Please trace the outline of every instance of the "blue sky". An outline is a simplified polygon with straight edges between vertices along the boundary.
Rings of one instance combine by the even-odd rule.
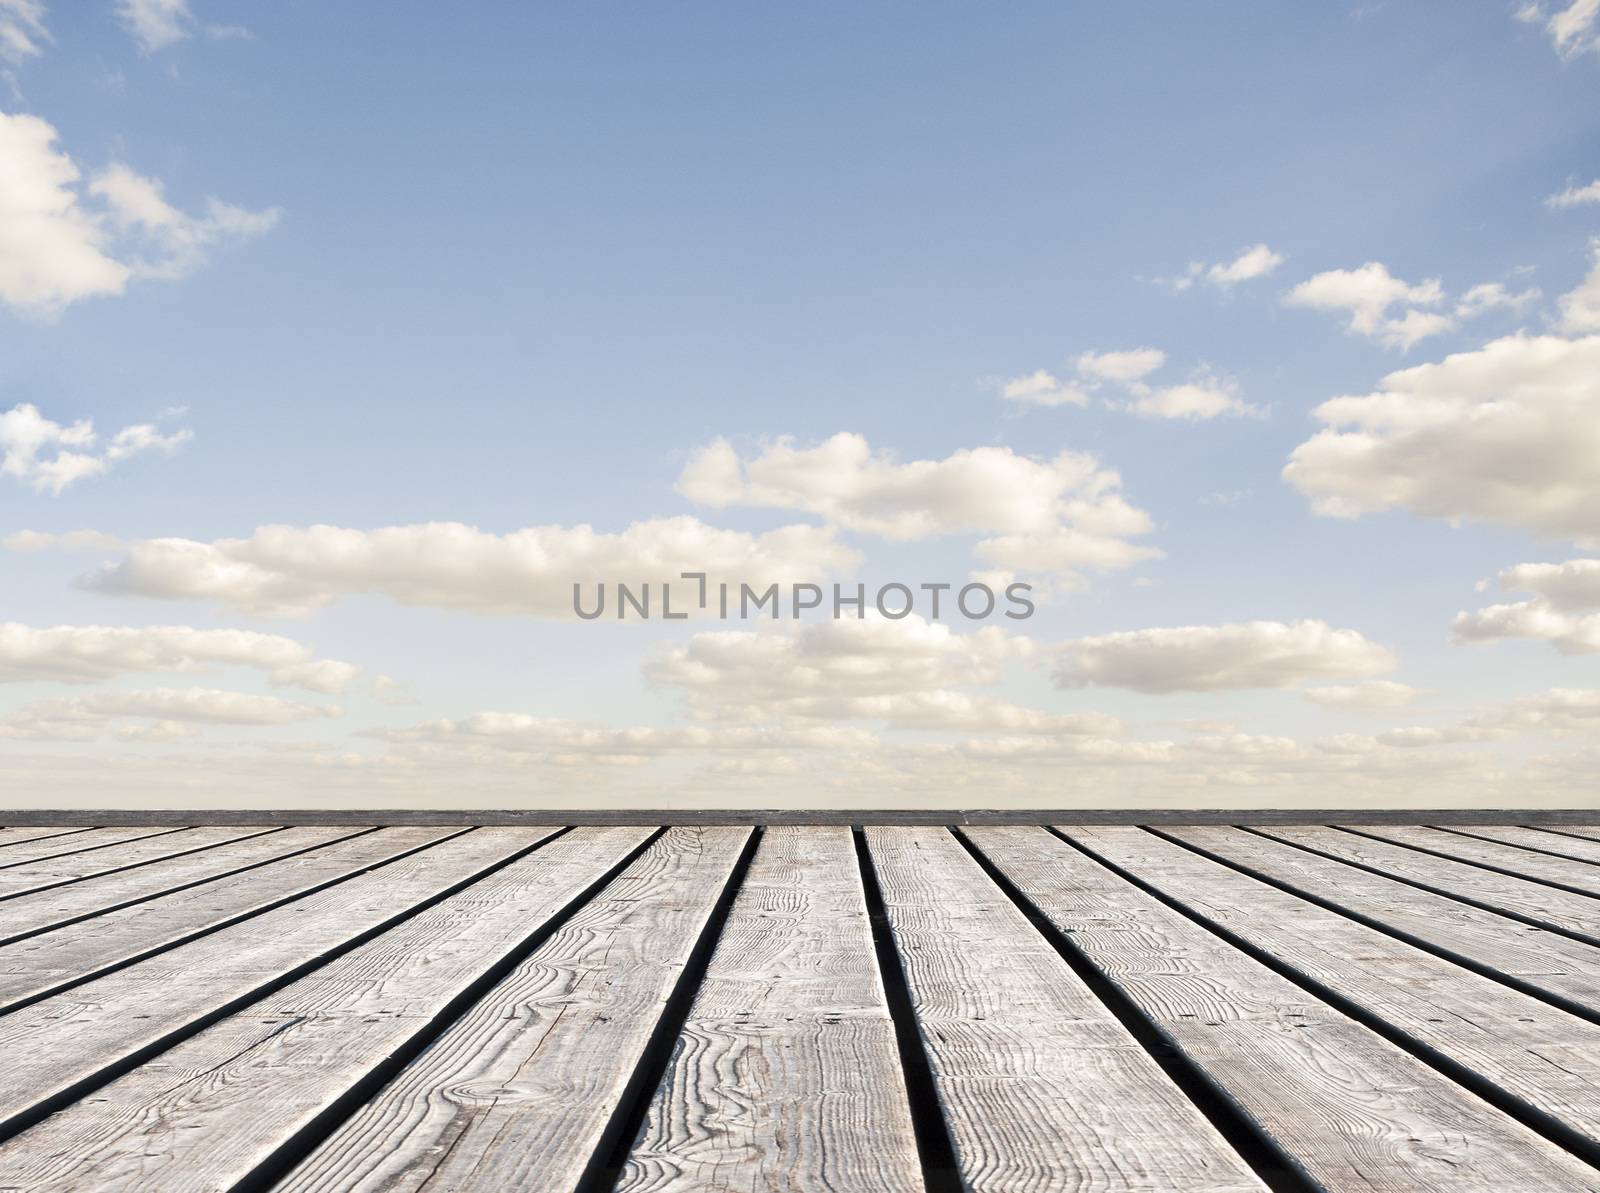
[[[58,429],[91,419],[93,444],[51,443],[0,475],[7,639],[0,647],[0,773],[21,804],[133,802],[622,802],[1142,803],[1583,802],[1600,710],[1600,457],[1582,451],[1600,431],[1600,289],[1589,242],[1599,231],[1600,17],[1595,3],[1152,6],[678,6],[384,5],[382,19],[348,6],[128,0],[71,6],[0,0],[0,150],[0,412],[26,407]],[[829,538],[765,578],[911,584],[1003,571],[1040,589],[1028,622],[920,624],[580,623],[558,614],[572,579],[646,578],[667,518],[753,537],[798,524]],[[1066,452],[1118,482],[1087,497],[1090,513],[1025,508],[1029,478]],[[1325,424],[1312,411],[1342,395],[1381,395],[1387,423],[1363,440],[1352,423],[1292,481],[1283,467]],[[531,564],[499,535],[585,525],[616,539],[573,571]],[[287,646],[220,646],[234,630],[284,640],[351,669],[299,684],[260,661]],[[686,472],[722,439],[743,468],[711,502],[683,493]],[[962,477],[974,450],[1007,509],[983,513]],[[414,528],[438,521],[479,531],[460,557]],[[843,433],[865,440],[866,465],[805,455]],[[1522,589],[1474,586],[1523,564],[1560,565]],[[61,485],[37,469],[63,451],[100,461]],[[759,480],[785,449],[811,462],[776,488]],[[1044,370],[1055,406],[1001,394]],[[1023,528],[1057,537],[1001,552],[980,545]],[[1182,385],[1209,417],[1160,415]],[[267,560],[255,531],[267,525],[298,544]],[[931,531],[882,533],[884,518],[917,511]],[[301,608],[268,607],[259,585],[292,585]],[[1146,522],[1106,529],[1108,492]],[[1384,380],[1456,356],[1436,383]],[[93,530],[92,547],[49,538]]]

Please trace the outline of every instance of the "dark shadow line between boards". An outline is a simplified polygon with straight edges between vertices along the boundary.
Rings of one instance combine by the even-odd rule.
[[[1219,1083],[1087,953],[959,828],[949,830],[990,878],[1095,995],[1269,1189],[1277,1193],[1326,1193],[1325,1187],[1311,1175],[1294,1155],[1282,1146],[1231,1092]]]

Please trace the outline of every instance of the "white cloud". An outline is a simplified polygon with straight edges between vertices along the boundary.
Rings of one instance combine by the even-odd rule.
[[[702,633],[646,667],[646,677],[653,683],[684,692],[692,715],[709,720],[802,722],[876,719],[895,729],[1111,734],[1120,730],[1120,721],[1100,713],[1049,713],[1022,707],[990,696],[959,691],[962,686],[998,684],[1007,665],[1036,657],[1039,648],[1030,639],[990,626],[963,635],[914,615],[903,620],[867,619],[815,623],[793,631],[718,631]]]
[[[1458,612],[1452,623],[1455,641],[1463,643],[1512,638],[1543,639],[1564,654],[1600,651],[1600,559],[1577,559],[1558,564],[1523,564],[1501,571],[1497,580],[1503,590],[1534,593],[1531,600],[1490,606],[1475,612]]]
[[[12,477],[40,493],[58,494],[79,479],[105,474],[114,464],[148,452],[170,453],[193,437],[187,428],[164,434],[154,424],[138,424],[123,428],[102,443],[90,420],[81,420],[66,426],[45,418],[35,406],[24,403],[0,413],[0,474]]]
[[[960,450],[943,459],[900,463],[887,453],[874,453],[862,435],[841,433],[812,448],[798,448],[788,437],[764,443],[759,454],[746,460],[723,438],[698,451],[684,467],[677,488],[694,503],[720,508],[738,505],[801,511],[819,516],[832,526],[898,541],[915,541],[941,535],[990,534],[975,550],[996,567],[1020,571],[1116,570],[1161,553],[1127,541],[1152,529],[1148,516],[1119,495],[1120,477],[1086,453],[1063,452],[1049,461],[1020,455],[1002,446]]]
[[[1162,281],[1174,291],[1181,292],[1191,289],[1198,280],[1227,291],[1239,283],[1267,276],[1276,270],[1286,258],[1268,247],[1265,243],[1258,243],[1241,250],[1232,261],[1207,264],[1199,261],[1192,261],[1182,275]]]
[[[1080,353],[1074,364],[1082,384],[1063,383],[1044,369],[1003,383],[1002,396],[1009,400],[1041,406],[1086,405],[1094,392],[1109,388],[1119,396],[1106,399],[1105,405],[1145,417],[1199,421],[1226,414],[1237,415],[1259,413],[1238,398],[1236,384],[1203,368],[1196,370],[1188,383],[1160,387],[1149,384],[1145,378],[1166,364],[1166,353],[1159,349],[1146,347],[1126,350]]]
[[[1555,48],[1562,57],[1569,58],[1585,52],[1600,52],[1600,0],[1570,0],[1565,6],[1558,5],[1554,10],[1547,13],[1541,4],[1533,2],[1526,3],[1514,14],[1519,21],[1543,25]]]
[[[1327,427],[1294,449],[1282,475],[1311,499],[1317,513],[1341,518],[1400,507],[1428,517],[1509,524],[1546,536],[1600,543],[1600,335],[1575,340],[1517,335],[1386,376],[1376,393],[1335,398],[1313,412]]]
[[[1098,352],[1086,351],[1077,358],[1076,367],[1081,375],[1097,380],[1126,385],[1140,381],[1152,372],[1162,367],[1166,360],[1166,353],[1159,349],[1145,347],[1128,350]]]
[[[386,675],[380,675],[373,678],[368,689],[370,697],[380,703],[394,707],[413,706],[421,703],[411,692],[408,686]]]
[[[1444,299],[1443,287],[1437,278],[1413,285],[1391,275],[1383,263],[1369,262],[1353,270],[1338,269],[1326,271],[1296,285],[1283,300],[1289,306],[1345,313],[1348,317],[1348,330],[1391,346],[1408,348],[1423,338],[1449,329],[1454,323],[1446,316],[1424,308],[1437,307]],[[1405,308],[1402,313],[1394,314],[1396,306]]]
[[[1369,675],[1393,669],[1397,664],[1392,652],[1351,629],[1336,629],[1317,619],[1289,623],[1262,621],[1239,624],[1145,629],[1078,639],[1064,644],[1055,677],[1060,687],[1112,686],[1150,693],[1284,687],[1312,678]]]
[[[1500,282],[1487,282],[1470,287],[1456,303],[1456,315],[1463,319],[1471,319],[1496,310],[1523,311],[1539,300],[1541,293],[1536,286],[1514,293]]]
[[[1089,401],[1089,394],[1081,388],[1062,382],[1049,372],[1041,369],[1029,375],[1009,379],[1001,385],[1001,395],[1004,399],[1024,404],[1050,407],[1066,405],[1085,406]]]
[[[1572,186],[1546,199],[1546,205],[1557,210],[1566,209],[1589,204],[1600,204],[1600,178],[1583,186]]]
[[[574,583],[582,583],[591,606],[596,583],[658,586],[686,571],[709,572],[710,580],[757,585],[810,581],[854,564],[857,554],[836,542],[830,529],[795,525],[758,535],[714,528],[689,516],[635,523],[622,533],[600,534],[587,525],[533,527],[498,536],[460,523],[413,524],[367,531],[322,525],[261,527],[250,538],[206,542],[172,537],[128,543],[124,556],[83,579],[84,586],[101,592],[175,599],[205,599],[247,612],[281,616],[303,615],[345,596],[378,593],[404,604],[499,614],[572,617]],[[37,535],[23,544],[35,550],[40,544]]]
[[[35,116],[0,114],[0,300],[19,310],[48,316],[83,298],[121,294],[131,277],[173,279],[196,269],[217,244],[257,236],[276,224],[278,211],[253,212],[210,198],[202,216],[186,215],[163,199],[160,184],[118,163],[97,176],[86,189],[81,186],[82,172],[69,156],[57,149],[55,127]]]
[[[168,626],[134,627],[86,626],[32,627],[14,622],[0,623],[0,682],[41,682],[91,683],[133,673],[187,672],[220,665],[243,666],[265,671],[272,683],[321,692],[341,692],[360,670],[352,664],[333,660],[316,660],[309,648],[288,638],[249,631]]]
[[[136,736],[163,738],[189,735],[182,727],[195,723],[243,726],[272,726],[343,715],[338,707],[310,704],[273,697],[192,687],[185,689],[158,689],[124,692],[97,692],[86,695],[48,699],[28,704],[0,721],[0,738],[59,740],[81,740],[96,737],[122,718],[155,720],[154,734],[149,727],[133,730]]]
[[[153,256],[129,259],[133,276],[169,280],[182,279],[206,264],[211,250],[222,243],[252,239],[273,229],[281,217],[276,208],[255,212],[211,198],[206,201],[203,215],[193,216],[181,212],[165,200],[161,182],[141,176],[119,162],[97,175],[89,187],[90,194],[104,201],[112,225],[125,234],[137,236],[154,251]]]
[[[1326,707],[1357,711],[1381,711],[1405,706],[1413,702],[1420,694],[1419,690],[1406,684],[1383,680],[1372,680],[1352,685],[1332,685],[1303,689],[1301,694],[1308,700]]]
[[[1561,296],[1559,303],[1562,330],[1574,335],[1600,331],[1600,236],[1590,241],[1590,251],[1593,258],[1593,264],[1585,279],[1573,290]]]
[[[118,0],[117,13],[132,37],[147,54],[158,51],[189,37],[193,18],[186,0]]]
[[[36,56],[42,52],[40,43],[50,39],[44,23],[45,8],[41,0],[0,0],[0,62],[18,65],[28,58]]]

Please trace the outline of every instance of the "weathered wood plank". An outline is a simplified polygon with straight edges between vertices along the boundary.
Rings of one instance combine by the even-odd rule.
[[[1548,856],[1506,844],[1481,840],[1424,826],[1350,826],[1363,834],[1403,845],[1444,854],[1451,858],[1508,871],[1517,876],[1561,885],[1592,896],[1600,894],[1600,871],[1584,862]]]
[[[1494,909],[1508,911],[1600,941],[1600,900],[1487,870],[1464,862],[1452,861],[1330,827],[1292,827],[1288,828],[1263,828],[1259,831],[1291,843],[1305,846],[1342,860],[1356,862],[1394,876],[1416,882],[1438,893],[1467,897]]]
[[[769,828],[748,872],[684,1027],[677,1052],[649,1108],[643,1130],[617,1187],[627,1193],[727,1189],[759,1193],[921,1193],[923,1185],[897,1046],[876,961],[851,834],[845,827]]]
[[[6,1058],[6,1078],[0,1085],[0,1134],[15,1128],[16,1120],[100,1077],[104,1071],[192,1033],[207,1017],[247,1003],[301,968],[326,963],[329,953],[404,919],[414,908],[548,838],[554,830],[490,828],[445,840],[415,855],[99,978],[0,1018],[0,1054]]]
[[[191,1193],[232,1189],[327,1105],[344,1095],[534,933],[545,922],[650,838],[647,828],[579,829],[444,900],[276,993],[178,1045],[0,1147],[0,1189],[18,1187],[41,1193],[115,1188],[121,1193]]]
[[[160,826],[115,828],[91,828],[71,835],[42,837],[12,845],[0,854],[0,875],[13,868],[45,860],[98,850],[126,842],[184,832],[185,827],[168,825]]]
[[[1266,1188],[1208,1120],[947,831],[933,828],[871,828],[867,834],[887,913],[965,1182],[978,1193],[1031,1189],[1116,1190],[1258,1190]]]
[[[305,827],[273,830],[165,858],[159,865],[136,866],[66,884],[52,884],[38,891],[17,894],[0,901],[0,944],[60,921],[118,907],[130,901],[161,894],[207,878],[300,850],[347,837],[360,830],[352,828]]]
[[[394,1193],[456,1189],[573,1189],[591,1156],[751,830],[750,828],[673,828],[444,1034],[430,1048],[274,1186],[274,1193]]]
[[[1508,1091],[1600,1145],[1600,1026],[1573,1016],[1442,959],[1314,905],[1136,828],[1077,828],[1070,837],[1311,980],[1322,984],[1417,1042],[1457,1061],[1493,1086]]]
[[[1269,838],[1232,828],[1202,827],[1162,829],[1158,831],[1243,866],[1309,897],[1317,898],[1400,933],[1507,976],[1559,999],[1600,1009],[1600,949],[1490,912],[1322,857]]]
[[[14,908],[43,923],[63,925],[0,947],[0,1012],[15,1010],[16,1004],[96,974],[105,969],[179,943],[383,863],[403,853],[442,839],[451,831],[441,828],[387,829],[344,840],[243,873],[83,919],[72,919],[71,887],[0,904],[0,922],[6,922]],[[345,828],[315,828],[287,832],[349,833]]]
[[[1600,826],[1573,824],[1561,824],[1560,829],[1560,835],[1582,837],[1587,839],[1600,840]],[[1534,824],[1543,822],[1528,819],[1527,823]]]
[[[1547,832],[1532,827],[1471,824],[1461,826],[1457,831],[1523,848],[1557,854],[1577,860],[1600,864],[1600,842],[1566,835]]]
[[[80,827],[58,826],[12,827],[0,829],[0,849],[27,842],[55,837],[62,837],[86,831]]]
[[[1556,1189],[1600,1189],[1600,1173],[1478,1099],[1401,1050],[1040,829],[978,829],[969,833],[979,846],[1076,945],[1330,1193],[1449,1189],[1457,1193],[1504,1193]]]
[[[0,871],[0,901],[27,894],[162,862],[228,843],[265,835],[275,835],[285,830],[268,826],[194,828],[175,833],[121,843],[106,848],[18,865]]]

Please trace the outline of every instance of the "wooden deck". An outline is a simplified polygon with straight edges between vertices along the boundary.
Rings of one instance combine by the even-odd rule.
[[[1600,828],[1567,815],[1557,823],[1161,824],[640,825],[34,824],[0,829],[0,1191],[540,1193],[1081,1191],[1600,1191]]]

